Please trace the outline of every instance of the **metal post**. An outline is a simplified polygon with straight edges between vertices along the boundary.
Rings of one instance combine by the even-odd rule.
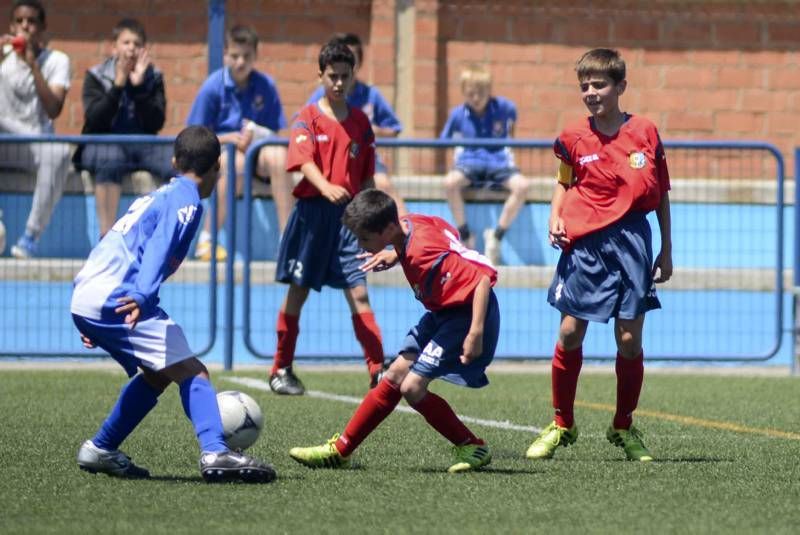
[[[224,368],[227,372],[232,369],[233,363],[234,331],[234,292],[235,284],[234,261],[235,257],[236,203],[236,145],[228,144],[223,147],[227,154],[227,164],[226,175],[228,179],[225,203],[227,208],[225,223],[227,249],[228,253],[225,265],[224,316],[223,322],[224,336],[223,356],[224,360]],[[215,261],[216,251],[212,251],[212,261]]]
[[[209,74],[217,70],[223,66],[224,33],[225,29],[225,0],[209,0],[208,9],[208,70]]]
[[[794,239],[793,248],[794,252],[793,271],[793,290],[792,294],[793,304],[792,333],[792,351],[790,363],[790,374],[794,376],[798,374],[798,358],[800,358],[800,337],[798,335],[800,316],[800,247],[798,243],[800,237],[800,147],[796,147],[794,153],[794,184],[795,188],[794,197]]]

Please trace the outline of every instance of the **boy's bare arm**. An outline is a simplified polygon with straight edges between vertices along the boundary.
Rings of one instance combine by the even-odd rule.
[[[306,162],[301,166],[300,170],[306,179],[319,190],[322,196],[334,204],[343,204],[350,200],[350,194],[344,187],[330,183],[324,176],[314,162]]]
[[[662,197],[660,204],[656,211],[656,215],[659,223],[661,240],[661,250],[656,259],[653,268],[654,281],[657,283],[665,282],[671,278],[673,271],[671,234],[671,211],[670,206],[669,193],[665,192]]]
[[[558,248],[562,248],[568,245],[569,241],[566,236],[566,227],[564,222],[560,215],[564,197],[568,186],[560,182],[555,185],[551,201],[551,208],[549,222],[548,236],[550,244],[554,247]]]
[[[463,364],[467,365],[482,354],[483,349],[482,344],[483,340],[484,326],[491,288],[489,277],[484,275],[476,287],[473,293],[472,312],[472,318],[470,328],[464,341],[460,360]]]

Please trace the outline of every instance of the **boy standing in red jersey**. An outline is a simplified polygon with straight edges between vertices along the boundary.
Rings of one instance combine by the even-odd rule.
[[[300,463],[313,468],[335,468],[349,466],[351,455],[360,444],[393,410],[403,397],[437,431],[454,445],[455,462],[447,471],[454,473],[476,470],[489,464],[491,457],[490,448],[467,428],[444,399],[428,391],[428,386],[436,377],[461,386],[479,388],[489,384],[484,371],[493,358],[498,338],[500,318],[498,303],[492,288],[497,279],[497,273],[487,258],[461,244],[457,230],[441,218],[412,214],[398,218],[397,206],[390,196],[379,190],[371,189],[359,193],[345,210],[343,222],[357,236],[359,245],[365,249],[363,271],[381,271],[400,263],[416,297],[428,310],[409,332],[399,352],[382,379],[365,397],[340,436],[336,435],[324,445],[290,450],[290,456]]]
[[[548,296],[549,303],[562,312],[558,338],[552,363],[552,391],[555,419],[537,438],[527,451],[527,458],[550,459],[558,447],[574,443],[578,435],[573,412],[577,383],[582,363],[582,345],[589,321],[607,322],[611,317],[615,319],[617,394],[616,412],[607,433],[608,441],[624,449],[628,460],[653,461],[643,442],[641,432],[632,425],[632,413],[636,409],[643,381],[642,334],[645,312],[661,307],[653,284],[668,281],[672,274],[671,231],[669,195],[670,183],[664,151],[655,125],[645,118],[621,112],[618,99],[626,89],[626,65],[616,50],[594,49],[584,54],[577,63],[576,69],[583,101],[592,116],[565,129],[554,143],[554,152],[561,162],[551,205],[549,240],[552,245],[563,250]],[[656,211],[661,237],[661,250],[653,262],[651,230],[645,214]]]
[[[346,97],[354,80],[353,69],[356,58],[345,44],[329,43],[323,47],[319,55],[319,75],[326,95],[318,101],[304,107],[298,114],[291,128],[287,166],[288,172],[301,171],[304,177],[292,192],[298,200],[291,214],[281,241],[277,263],[276,280],[290,285],[279,313],[277,324],[277,347],[269,382],[271,389],[278,394],[302,395],[305,387],[291,370],[299,328],[299,316],[310,289],[319,291],[323,285],[343,289],[351,312],[355,334],[363,348],[372,387],[376,385],[383,371],[384,357],[381,335],[369,302],[366,286],[366,274],[359,269],[359,249],[356,237],[340,223],[345,208],[352,197],[361,190],[372,186],[375,161],[374,135],[368,118],[362,111],[347,104]]]

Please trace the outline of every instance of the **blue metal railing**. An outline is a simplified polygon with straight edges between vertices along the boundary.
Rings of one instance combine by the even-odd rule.
[[[784,287],[783,280],[784,206],[784,160],[779,150],[772,144],[756,141],[702,141],[674,140],[664,142],[665,149],[710,150],[733,150],[765,152],[774,157],[776,168],[776,179],[775,219],[776,231],[775,240],[776,252],[774,278],[774,316],[775,324],[773,345],[763,354],[728,357],[724,356],[689,355],[673,356],[648,355],[649,361],[710,362],[755,362],[769,360],[780,351],[784,332],[783,321],[784,316],[782,303]],[[243,334],[245,347],[256,357],[268,359],[272,356],[261,352],[254,346],[251,334],[251,254],[252,200],[252,180],[256,155],[261,147],[268,145],[288,145],[287,140],[272,138],[253,143],[247,151],[244,178],[244,184],[243,281]],[[377,140],[378,147],[391,148],[449,149],[461,146],[467,147],[552,149],[552,140],[450,140],[428,139],[382,139]],[[331,355],[301,355],[303,360],[331,360]],[[550,359],[553,355],[547,354],[508,358],[531,359]],[[608,360],[614,357],[590,356],[586,360]],[[355,354],[346,357],[358,358]]]

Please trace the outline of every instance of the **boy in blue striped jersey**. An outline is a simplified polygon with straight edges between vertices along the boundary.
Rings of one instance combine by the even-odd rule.
[[[122,390],[115,406],[94,437],[81,445],[77,458],[79,467],[89,472],[128,478],[148,478],[150,472],[134,464],[118,447],[156,404],[159,395],[173,382],[178,384],[185,413],[194,426],[201,449],[200,471],[206,482],[241,480],[251,482],[270,482],[276,477],[273,467],[243,454],[230,451],[225,441],[215,391],[209,380],[208,370],[193,354],[182,330],[158,305],[160,284],[177,270],[187,253],[202,216],[201,199],[209,197],[215,186],[219,172],[220,143],[207,127],[193,126],[185,129],[176,137],[173,165],[181,173],[159,190],[136,200],[94,249],[75,279],[71,307],[74,322],[86,347],[101,347],[115,359],[132,379]]]

